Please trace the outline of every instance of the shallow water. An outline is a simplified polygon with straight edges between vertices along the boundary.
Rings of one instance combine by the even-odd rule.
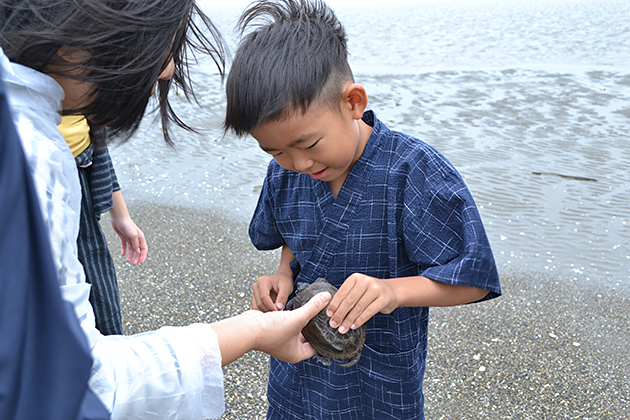
[[[479,206],[500,269],[522,265],[532,269],[607,281],[613,284],[630,284],[630,85],[630,4],[626,1],[559,1],[519,2],[463,1],[369,4],[357,9],[338,1],[333,3],[348,32],[352,66],[356,80],[367,88],[371,108],[390,128],[416,135],[439,149],[461,171]],[[160,126],[149,115],[131,142],[111,150],[125,196],[162,203],[216,208],[247,221],[253,210],[269,159],[251,138],[224,137],[220,127],[224,110],[224,93],[216,70],[207,61],[194,70],[200,107],[174,99],[181,118],[202,132],[201,136],[175,129],[176,151],[163,145]],[[218,26],[233,47],[236,41],[231,31],[241,8],[233,6],[207,6]]]

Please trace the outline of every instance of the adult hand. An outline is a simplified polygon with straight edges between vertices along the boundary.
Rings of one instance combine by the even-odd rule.
[[[276,311],[264,313],[256,310],[249,310],[239,315],[210,324],[217,335],[221,352],[223,365],[229,364],[250,350],[258,350],[269,354],[281,360],[294,363],[304,360],[313,356],[316,352],[300,332],[312,318],[325,308],[331,296],[327,291],[316,295],[300,308],[290,311]]]
[[[300,332],[311,319],[324,309],[331,297],[327,291],[316,295],[300,308],[290,311],[279,311],[262,314],[259,336],[259,342],[256,348],[277,358],[292,363],[300,362],[315,355],[315,351]]]

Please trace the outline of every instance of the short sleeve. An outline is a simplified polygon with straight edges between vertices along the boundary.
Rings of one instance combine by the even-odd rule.
[[[410,166],[403,193],[404,201],[403,220],[404,242],[409,258],[424,269],[419,274],[433,280],[451,284],[481,288],[490,292],[486,299],[496,297],[501,294],[498,274],[492,252],[474,199],[458,172],[442,155],[430,149],[423,157]]]
[[[284,240],[277,225],[274,213],[274,195],[273,191],[274,169],[275,161],[271,161],[269,165],[269,169],[262,188],[260,196],[249,227],[249,235],[253,245],[260,250],[268,250],[275,249],[284,245]]]

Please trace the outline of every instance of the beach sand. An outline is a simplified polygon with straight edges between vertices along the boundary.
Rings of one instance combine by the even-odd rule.
[[[425,386],[426,419],[630,419],[630,294],[628,288],[584,280],[566,280],[572,277],[519,270],[501,273],[503,296],[490,302],[451,308],[432,308]],[[212,211],[159,205],[127,199],[132,218],[145,233],[149,246],[148,258],[143,266],[132,267],[120,255],[120,245],[105,214],[102,221],[117,268],[125,334],[133,334],[169,325],[185,325],[196,322],[210,322],[240,313],[249,308],[252,283],[260,276],[275,271],[278,252],[258,252],[249,242],[246,223]],[[251,352],[224,369],[226,389],[226,411],[222,419],[265,419],[268,357],[261,352]]]

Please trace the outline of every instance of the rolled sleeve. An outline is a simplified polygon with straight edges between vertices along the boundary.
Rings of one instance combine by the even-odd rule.
[[[172,419],[204,419],[220,417],[224,410],[223,373],[221,366],[221,356],[217,336],[208,324],[193,324],[185,327],[164,327],[156,331],[130,336],[104,336],[96,342],[93,352],[95,359],[90,386],[112,412],[112,419],[139,419],[143,420]]]

